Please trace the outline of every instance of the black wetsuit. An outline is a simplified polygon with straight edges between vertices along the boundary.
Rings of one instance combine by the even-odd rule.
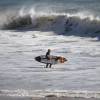
[[[46,59],[50,60],[49,55],[50,57],[50,51],[48,50],[46,54]],[[46,66],[47,69],[49,65],[49,67],[50,69],[52,64],[51,63],[47,63]]]
[[[49,50],[46,54],[46,57],[49,61],[50,52]]]

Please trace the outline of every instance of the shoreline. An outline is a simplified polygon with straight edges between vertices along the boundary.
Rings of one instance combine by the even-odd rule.
[[[100,98],[89,98],[75,97],[68,97],[64,96],[58,97],[54,95],[49,95],[45,97],[25,97],[11,96],[0,96],[0,100],[100,100]]]

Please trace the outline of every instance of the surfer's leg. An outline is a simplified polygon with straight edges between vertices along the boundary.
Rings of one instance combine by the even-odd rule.
[[[52,64],[51,65],[50,63],[49,68],[51,68]]]
[[[46,67],[47,69],[49,64],[47,62]]]

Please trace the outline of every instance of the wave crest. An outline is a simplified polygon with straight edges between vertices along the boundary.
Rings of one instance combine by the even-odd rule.
[[[3,29],[10,29],[17,30],[22,29],[26,31],[27,29],[27,31],[31,29],[31,30],[36,31],[52,31],[57,34],[70,35],[82,36],[87,37],[100,37],[100,22],[99,18],[95,18],[92,16],[84,16],[81,14],[74,14],[74,15],[66,13],[67,14],[63,13],[49,13],[51,14],[45,13],[38,13],[37,11],[37,15],[32,9],[28,14],[23,14],[23,11],[21,11],[19,16],[17,17],[11,17],[10,20],[9,20],[3,25]]]

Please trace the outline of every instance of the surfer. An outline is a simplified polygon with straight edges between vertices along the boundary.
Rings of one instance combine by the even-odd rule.
[[[42,55],[35,57],[35,60],[41,63],[42,63],[46,64],[45,68],[51,68],[52,65],[59,64],[63,63],[67,61],[67,59],[61,56],[54,56],[50,54],[51,52],[51,50],[49,48],[45,55]]]
[[[50,54],[51,50],[49,48],[48,51],[46,53],[46,59],[49,60],[50,60]],[[50,69],[52,65],[53,64],[47,63],[46,66],[47,69],[49,65],[49,67]]]

